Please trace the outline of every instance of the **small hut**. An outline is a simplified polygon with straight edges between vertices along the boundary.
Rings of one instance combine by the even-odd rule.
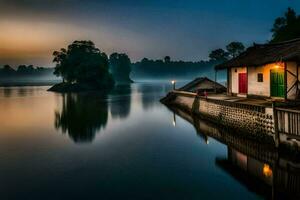
[[[180,88],[178,89],[182,91],[195,92],[199,92],[201,93],[205,91],[209,93],[217,92],[218,93],[222,93],[227,91],[226,87],[214,81],[213,81],[206,77],[199,77]]]

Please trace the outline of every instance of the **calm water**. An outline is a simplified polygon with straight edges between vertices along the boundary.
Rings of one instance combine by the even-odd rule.
[[[161,84],[134,84],[129,87],[118,87],[112,94],[104,96],[99,94],[71,95],[64,95],[48,92],[46,87],[0,88],[0,199],[222,199],[259,199],[266,198],[265,194],[255,190],[262,184],[268,184],[273,174],[266,174],[265,180],[260,178],[261,174],[258,169],[258,185],[251,187],[240,178],[230,172],[234,168],[226,166],[221,163],[232,161],[238,166],[236,170],[247,176],[247,170],[243,170],[243,163],[248,157],[232,149],[212,138],[201,135],[194,125],[178,115],[176,115],[158,101],[171,87]]]

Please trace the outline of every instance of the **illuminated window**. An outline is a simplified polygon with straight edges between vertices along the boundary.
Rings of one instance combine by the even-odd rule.
[[[259,82],[263,82],[263,74],[262,73],[258,73],[257,76],[257,81]]]

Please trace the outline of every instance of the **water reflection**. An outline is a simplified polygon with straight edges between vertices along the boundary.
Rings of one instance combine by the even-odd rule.
[[[216,164],[222,169],[239,181],[245,185],[251,190],[269,199],[300,199],[300,168],[299,159],[286,158],[286,155],[282,155],[280,154],[275,157],[271,159],[266,158],[262,158],[260,152],[255,152],[259,155],[248,155],[228,146],[228,154],[227,158],[220,159],[216,159]]]
[[[3,98],[18,97],[27,97],[37,95],[41,95],[48,88],[47,86],[43,87],[31,86],[19,86],[17,87],[0,87],[0,98],[5,97]]]
[[[131,85],[117,85],[110,95],[110,112],[113,119],[118,118],[123,119],[129,116],[131,107],[131,91],[132,93]]]
[[[75,142],[90,142],[94,139],[95,135],[100,129],[105,127],[107,122],[108,114],[108,106],[105,100],[105,96],[98,94],[93,93],[91,94],[62,94],[62,107],[60,111],[55,111],[55,126],[57,129],[61,129],[63,133],[67,133],[71,139]]]
[[[148,110],[152,109],[155,105],[157,105],[159,99],[169,91],[170,91],[170,86],[169,86],[165,84],[141,84],[140,86],[139,84],[137,89],[140,94],[141,94],[141,98],[143,109],[147,111]]]
[[[4,90],[3,91],[4,97],[8,98],[9,97],[12,95],[12,89],[10,87],[6,87],[2,89]]]
[[[266,145],[258,142],[240,137],[235,134],[238,134],[227,130],[223,130],[208,122],[177,109],[171,108],[178,116],[193,124],[196,131],[206,144],[208,144],[208,138],[211,137],[227,145],[227,157],[218,157],[215,159],[216,165],[246,187],[251,191],[267,199],[300,199],[300,157],[293,155],[289,152],[282,152],[270,145]]]
[[[31,199],[40,199],[44,197],[51,199],[141,199],[147,198],[188,199],[255,199],[266,198],[288,193],[295,198],[299,197],[299,172],[296,159],[291,159],[273,149],[221,131],[216,127],[187,114],[170,113],[159,101],[160,97],[164,96],[164,87],[157,84],[133,84],[129,87],[119,87],[110,94],[103,96],[98,94],[64,95],[45,91],[48,87],[36,87],[32,93],[30,88],[24,93],[25,97],[20,97],[17,86],[13,88],[10,98],[5,98],[3,89],[0,89],[0,150],[1,154],[0,169],[2,199],[21,199],[25,196]],[[70,145],[73,141],[90,143],[94,139],[93,145]],[[143,107],[142,98],[144,94],[144,105],[147,100],[152,102],[146,111]],[[192,124],[195,132],[191,125],[179,118],[184,118]],[[247,185],[248,178],[253,187]],[[258,192],[261,187],[264,192]],[[152,95],[158,98],[153,100]],[[75,189],[80,185],[81,189]]]

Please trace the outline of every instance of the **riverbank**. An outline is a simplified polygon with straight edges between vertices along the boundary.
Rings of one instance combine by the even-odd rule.
[[[107,92],[113,88],[114,86],[114,84],[108,85],[105,87],[100,87],[96,84],[86,83],[76,83],[72,84],[68,83],[59,83],[52,86],[52,87],[48,89],[48,91],[55,92],[64,93],[73,92],[77,93],[78,92],[85,92],[94,91]]]
[[[215,139],[227,146],[227,157],[222,157],[216,158],[216,165],[233,177],[238,180],[253,191],[267,199],[273,198],[276,199],[283,196],[288,199],[299,197],[299,184],[298,180],[300,179],[299,168],[299,152],[286,151],[287,149],[282,148],[278,149],[273,145],[262,142],[264,141],[252,140],[239,134],[235,130],[219,127],[207,120],[191,114],[175,107],[170,107],[168,108],[174,112],[174,121],[180,120],[177,118],[181,118],[193,125],[199,137],[203,139],[208,146],[210,146],[212,141]]]
[[[198,96],[194,93],[182,91],[171,91],[165,98],[161,99],[161,102],[167,105],[179,108],[194,115],[200,116],[219,125],[227,128],[236,130],[237,134],[242,134],[246,137],[255,139],[258,141],[262,141],[266,143],[273,143],[277,148],[280,145],[285,145],[299,151],[300,149],[300,143],[298,139],[299,129],[296,127],[300,118],[293,115],[298,115],[298,111],[296,110],[292,113],[291,109],[277,108],[272,101],[259,99],[252,99],[228,96],[224,94],[218,95],[211,95],[206,98]]]
[[[0,81],[0,87],[15,87],[19,86],[17,87],[28,86],[50,86],[56,84],[60,82],[60,80],[46,80],[30,81],[25,81],[19,80],[21,81]]]

